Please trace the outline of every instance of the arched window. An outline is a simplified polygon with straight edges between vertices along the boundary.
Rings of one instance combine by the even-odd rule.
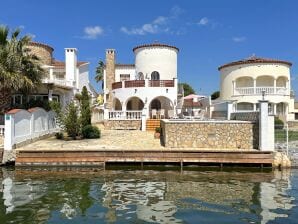
[[[137,76],[137,80],[144,80],[144,74],[141,72],[139,72]]]
[[[157,71],[153,71],[151,74],[151,80],[160,80],[160,76],[158,72]]]

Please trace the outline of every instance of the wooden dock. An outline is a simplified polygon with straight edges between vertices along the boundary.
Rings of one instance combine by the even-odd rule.
[[[144,150],[140,151],[134,150],[86,150],[82,151],[68,150],[22,150],[17,152],[15,165],[18,166],[92,166],[104,166],[108,163],[138,163],[146,165],[146,163],[177,163],[182,167],[188,164],[211,164],[218,165],[231,164],[263,166],[263,165],[272,166],[274,160],[274,156],[272,152],[248,151],[229,151],[191,150]]]

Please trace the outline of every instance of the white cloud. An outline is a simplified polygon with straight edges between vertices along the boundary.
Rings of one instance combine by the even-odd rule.
[[[129,35],[138,35],[155,34],[160,32],[164,32],[169,28],[163,26],[167,24],[166,23],[167,18],[165,17],[160,16],[155,19],[154,19],[152,23],[149,23],[145,24],[138,28],[130,28],[130,29],[124,26],[120,28],[120,32],[121,31]]]
[[[103,35],[104,31],[104,29],[102,27],[98,26],[89,26],[84,28],[84,34],[86,34],[82,37],[85,39],[96,39],[101,35]]]
[[[206,17],[202,17],[204,18],[201,18],[197,24],[201,26],[204,26],[208,24],[209,23],[209,19]]]
[[[26,34],[31,37],[31,39],[37,38],[36,37],[36,35],[31,33]]]
[[[238,37],[234,37],[231,39],[235,42],[242,42],[246,41],[246,37],[242,36]]]
[[[171,11],[171,16],[176,18],[177,17],[184,13],[184,10],[178,6],[176,5],[172,7],[170,13]]]
[[[131,35],[144,35],[149,34],[164,33],[168,33],[172,34],[176,33],[172,31],[171,30],[169,26],[172,20],[177,19],[178,16],[184,12],[184,10],[177,6],[174,6],[170,11],[170,15],[168,16],[159,16],[155,18],[152,22],[144,24],[139,27],[135,27],[129,28],[125,26],[120,27],[120,31],[126,34]]]

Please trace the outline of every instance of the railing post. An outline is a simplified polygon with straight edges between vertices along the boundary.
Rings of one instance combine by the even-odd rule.
[[[5,124],[4,145],[4,150],[11,151],[13,147],[14,143],[14,137],[15,139],[14,132],[14,118],[12,114],[5,114]]]
[[[259,103],[260,110],[259,115],[259,150],[262,151],[274,151],[274,116],[269,116],[268,111],[268,101],[266,100],[260,100]]]
[[[145,80],[145,87],[149,87],[149,79],[147,77]]]
[[[142,131],[146,131],[146,113],[144,109],[143,109],[141,117],[142,118],[141,121],[141,129]]]

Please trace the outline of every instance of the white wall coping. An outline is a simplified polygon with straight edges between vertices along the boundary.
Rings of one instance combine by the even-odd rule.
[[[198,124],[203,123],[220,124],[239,124],[237,123],[243,124],[248,123],[246,124],[256,123],[252,121],[248,121],[230,120],[203,120],[185,119],[162,119],[161,121],[165,122],[166,123],[189,123],[187,124],[193,123],[195,124],[200,123]]]

